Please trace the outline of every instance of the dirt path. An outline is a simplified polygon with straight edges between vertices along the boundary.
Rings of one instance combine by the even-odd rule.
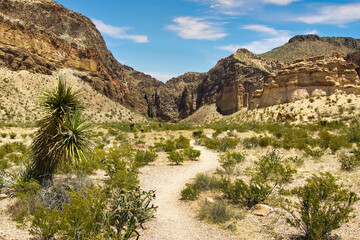
[[[148,240],[196,240],[235,239],[229,232],[221,230],[214,225],[207,224],[198,220],[193,212],[191,211],[186,203],[180,200],[180,193],[186,183],[198,173],[205,172],[214,169],[219,166],[217,153],[211,151],[199,146],[194,146],[194,148],[201,151],[201,156],[199,161],[189,162],[185,162],[182,166],[177,166],[166,164],[158,166],[146,166],[141,170],[140,179],[141,185],[144,190],[156,189],[157,198],[155,203],[158,207],[156,218],[152,220],[146,225],[148,228],[143,234],[141,239]]]

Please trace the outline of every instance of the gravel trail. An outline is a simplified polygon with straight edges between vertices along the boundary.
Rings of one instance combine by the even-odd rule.
[[[236,239],[228,232],[220,229],[216,226],[199,221],[186,203],[180,200],[180,193],[186,183],[198,173],[200,173],[215,169],[219,165],[217,153],[200,146],[194,146],[194,148],[201,151],[201,155],[199,161],[187,161],[182,165],[177,166],[168,164],[148,166],[141,169],[140,180],[140,185],[144,190],[148,190],[152,189],[156,190],[156,199],[154,204],[159,206],[154,219],[146,224],[147,230],[143,232],[141,239],[148,240],[207,240],[230,239]]]

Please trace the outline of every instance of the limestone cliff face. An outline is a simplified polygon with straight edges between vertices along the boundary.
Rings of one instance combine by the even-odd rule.
[[[130,67],[118,63],[106,46],[102,37],[90,19],[78,13],[69,10],[51,0],[2,0],[0,6],[0,65],[15,70],[28,70],[32,72],[43,74],[51,74],[56,68],[71,68],[82,72],[79,76],[90,83],[96,89],[114,100],[124,104],[143,114],[147,113],[148,105],[144,96],[150,92],[154,92],[157,87],[164,84],[149,76],[134,70]]]
[[[297,60],[292,64],[279,70],[278,73],[270,76],[264,85],[263,89],[256,91],[251,100],[250,106],[253,108],[256,107],[264,107],[281,103],[291,102],[308,97],[314,97],[322,95],[329,95],[338,92],[360,94],[360,83],[359,76],[356,71],[357,65],[344,59],[344,55],[339,53],[334,53],[332,57],[328,61],[323,57],[317,57]]]
[[[270,74],[274,74],[282,65],[281,63],[273,61],[268,61],[252,53],[245,49],[240,49],[235,53],[227,58],[220,60],[215,67],[210,70],[207,76],[198,88],[198,105],[200,106],[211,103],[216,102],[219,112],[223,114],[230,114],[237,111],[243,107],[248,107],[249,101],[256,90],[262,88],[264,83]]]

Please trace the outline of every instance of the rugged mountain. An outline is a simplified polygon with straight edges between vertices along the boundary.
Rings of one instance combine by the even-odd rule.
[[[349,37],[320,37],[316,35],[299,35],[293,37],[284,45],[274,49],[259,56],[269,59],[277,60],[282,61],[287,63],[291,63],[295,60],[301,58],[307,58],[319,56],[323,56],[326,58],[330,58],[334,52],[341,52],[345,55],[360,50],[360,39],[356,39]]]
[[[158,109],[159,111],[166,110],[166,114],[172,114],[171,118],[184,118],[190,115],[202,106],[207,104],[216,103],[219,112],[223,114],[230,114],[237,111],[241,108],[248,107],[252,95],[257,89],[261,89],[268,76],[275,73],[283,64],[277,61],[269,61],[254,54],[245,49],[239,49],[238,51],[226,58],[222,59],[211,69],[206,73],[188,73],[179,77],[169,80],[162,89],[166,93],[158,94],[160,101],[168,103],[167,107]]]
[[[251,100],[250,108],[260,107],[264,107],[287,102],[292,102],[310,97],[325,96],[330,95],[335,93],[360,94],[360,80],[356,68],[359,66],[354,63],[344,59],[345,56],[341,53],[334,53],[332,57],[328,59],[324,57],[316,57],[305,59],[301,59],[294,61],[294,63],[279,70],[277,74],[270,76],[264,85],[262,89],[256,91]]]
[[[106,46],[103,38],[90,19],[78,13],[69,10],[51,0],[1,0],[0,9],[0,65],[13,70],[27,70],[33,73],[44,74],[52,74],[56,69],[69,68],[79,71],[78,76],[89,83],[97,90],[114,100],[132,108],[136,111],[146,114],[148,110],[148,103],[144,96],[163,85],[163,83],[130,67],[118,63]]]

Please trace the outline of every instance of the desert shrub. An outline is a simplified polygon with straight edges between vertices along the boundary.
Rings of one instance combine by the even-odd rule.
[[[331,231],[340,227],[344,223],[348,222],[351,218],[350,213],[354,210],[352,206],[358,199],[356,194],[343,186],[344,185],[338,185],[334,176],[327,172],[328,173],[323,173],[319,176],[314,175],[308,179],[306,185],[302,187],[298,187],[292,190],[292,192],[298,199],[298,201],[291,203],[290,201],[290,208],[286,209],[291,213],[292,218],[287,218],[287,222],[304,233],[306,239],[318,240],[323,239],[330,235]]]
[[[219,160],[221,166],[225,171],[226,174],[231,175],[234,173],[235,169],[237,164],[245,160],[245,157],[243,153],[239,152],[235,153],[237,152],[230,153],[232,152],[227,152],[225,153],[220,155]]]
[[[85,193],[81,193],[73,192],[70,193],[71,197],[69,204],[63,204],[63,211],[60,216],[60,220],[61,218],[59,233],[62,237],[62,239],[82,239],[91,238],[95,236],[100,232],[101,226],[103,222],[103,213],[106,207],[106,203],[105,194],[98,189],[93,189]]]
[[[104,223],[104,213],[106,206],[106,196],[101,190],[96,188],[86,191],[88,192],[70,192],[70,203],[62,205],[63,211],[47,208],[41,205],[33,215],[30,225],[30,233],[33,235],[39,235],[47,240],[56,234],[62,239],[92,239],[97,236],[98,236]]]
[[[215,149],[224,152],[231,149],[235,149],[240,140],[238,138],[234,138],[226,137],[220,139],[218,138],[212,139],[207,137],[203,137],[202,139],[201,137],[201,141],[206,147],[210,149]]]
[[[270,137],[260,137],[259,140],[259,146],[264,147],[266,147],[272,144],[272,138]]]
[[[281,190],[283,186],[292,180],[292,177],[296,170],[292,168],[282,160],[282,156],[276,151],[272,150],[255,162],[255,168],[250,173],[250,178],[249,183],[247,183],[241,179],[235,179],[234,181],[229,178],[222,178],[218,188],[225,194],[225,197],[236,203],[249,207],[267,200],[272,192],[276,187]]]
[[[8,133],[1,133],[0,135],[2,138],[6,138],[7,134]]]
[[[52,209],[47,208],[43,206],[39,206],[39,207],[35,212],[32,219],[30,224],[29,233],[34,236],[38,236],[45,240],[51,239],[58,232],[59,228],[60,218],[59,214],[60,215],[59,211]]]
[[[288,157],[286,160],[289,162],[291,162],[298,166],[299,166],[303,165],[304,161],[304,159],[300,157],[296,156],[294,157]]]
[[[174,150],[170,152],[167,158],[169,159],[169,161],[174,163],[178,165],[183,162],[184,162],[184,156],[182,152],[176,151]]]
[[[184,188],[181,192],[181,199],[186,200],[193,200],[197,199],[201,191],[216,189],[218,188],[218,181],[215,176],[210,177],[209,175],[201,173],[198,173],[192,183],[187,183]]]
[[[201,129],[202,130],[197,130],[193,131],[193,137],[195,138],[199,138],[203,136],[204,134],[203,130]]]
[[[124,144],[119,147],[114,147],[109,149],[108,153],[104,156],[102,164],[105,172],[109,175],[110,179],[106,181],[109,188],[117,188],[121,189],[123,188],[128,190],[133,189],[137,186],[139,181],[137,177],[138,173],[138,168],[131,145]]]
[[[135,162],[136,162],[138,166],[144,166],[150,163],[155,161],[158,155],[154,152],[150,151],[142,151],[140,150],[136,152],[135,158]]]
[[[13,132],[12,131],[9,135],[11,139],[15,139],[17,135],[17,134]]]
[[[304,150],[307,156],[308,155],[314,157],[319,157],[323,156],[324,152],[323,150],[319,149],[313,149],[307,146]]]
[[[187,148],[186,147],[183,151],[184,155],[189,159],[195,161],[193,160],[197,160],[200,157],[201,153],[201,151],[199,150],[197,150],[191,147]]]
[[[188,183],[184,185],[186,186],[185,187],[181,192],[181,199],[184,200],[193,200],[197,199],[200,193],[200,191],[199,186],[195,184]]]
[[[243,146],[248,149],[257,147],[259,145],[259,141],[257,137],[251,137],[249,138],[244,138],[242,142]]]
[[[360,165],[360,161],[359,154],[358,152],[354,152],[356,153],[350,156],[343,154],[342,153],[339,157],[339,160],[341,164],[341,169],[347,171],[351,171],[353,170]]]
[[[190,140],[187,138],[181,135],[180,134],[179,139],[178,137],[175,141],[176,147],[178,149],[182,149],[189,148],[190,146]]]
[[[360,143],[360,121],[357,119],[353,119],[353,120],[350,125],[350,126],[345,129],[346,134],[349,141],[349,142],[356,143]]]
[[[151,201],[156,197],[154,191],[142,191],[137,187],[133,192],[125,191],[115,192],[112,197],[110,207],[106,215],[106,222],[105,227],[107,233],[111,239],[129,239],[134,236],[140,237],[138,230],[140,228],[144,229],[143,224],[148,220],[153,217],[154,212],[158,208],[152,204],[150,205]]]
[[[222,223],[228,221],[232,216],[233,215],[229,209],[224,201],[220,201],[213,203],[211,203],[205,200],[200,204],[199,215],[200,219],[202,220],[206,220],[212,223]]]
[[[348,142],[346,137],[333,135],[326,131],[321,131],[319,132],[320,142],[320,147],[322,147],[324,149],[330,148],[332,151],[332,152],[336,152],[338,150],[342,147],[346,147],[347,148],[351,147],[351,144]]]

